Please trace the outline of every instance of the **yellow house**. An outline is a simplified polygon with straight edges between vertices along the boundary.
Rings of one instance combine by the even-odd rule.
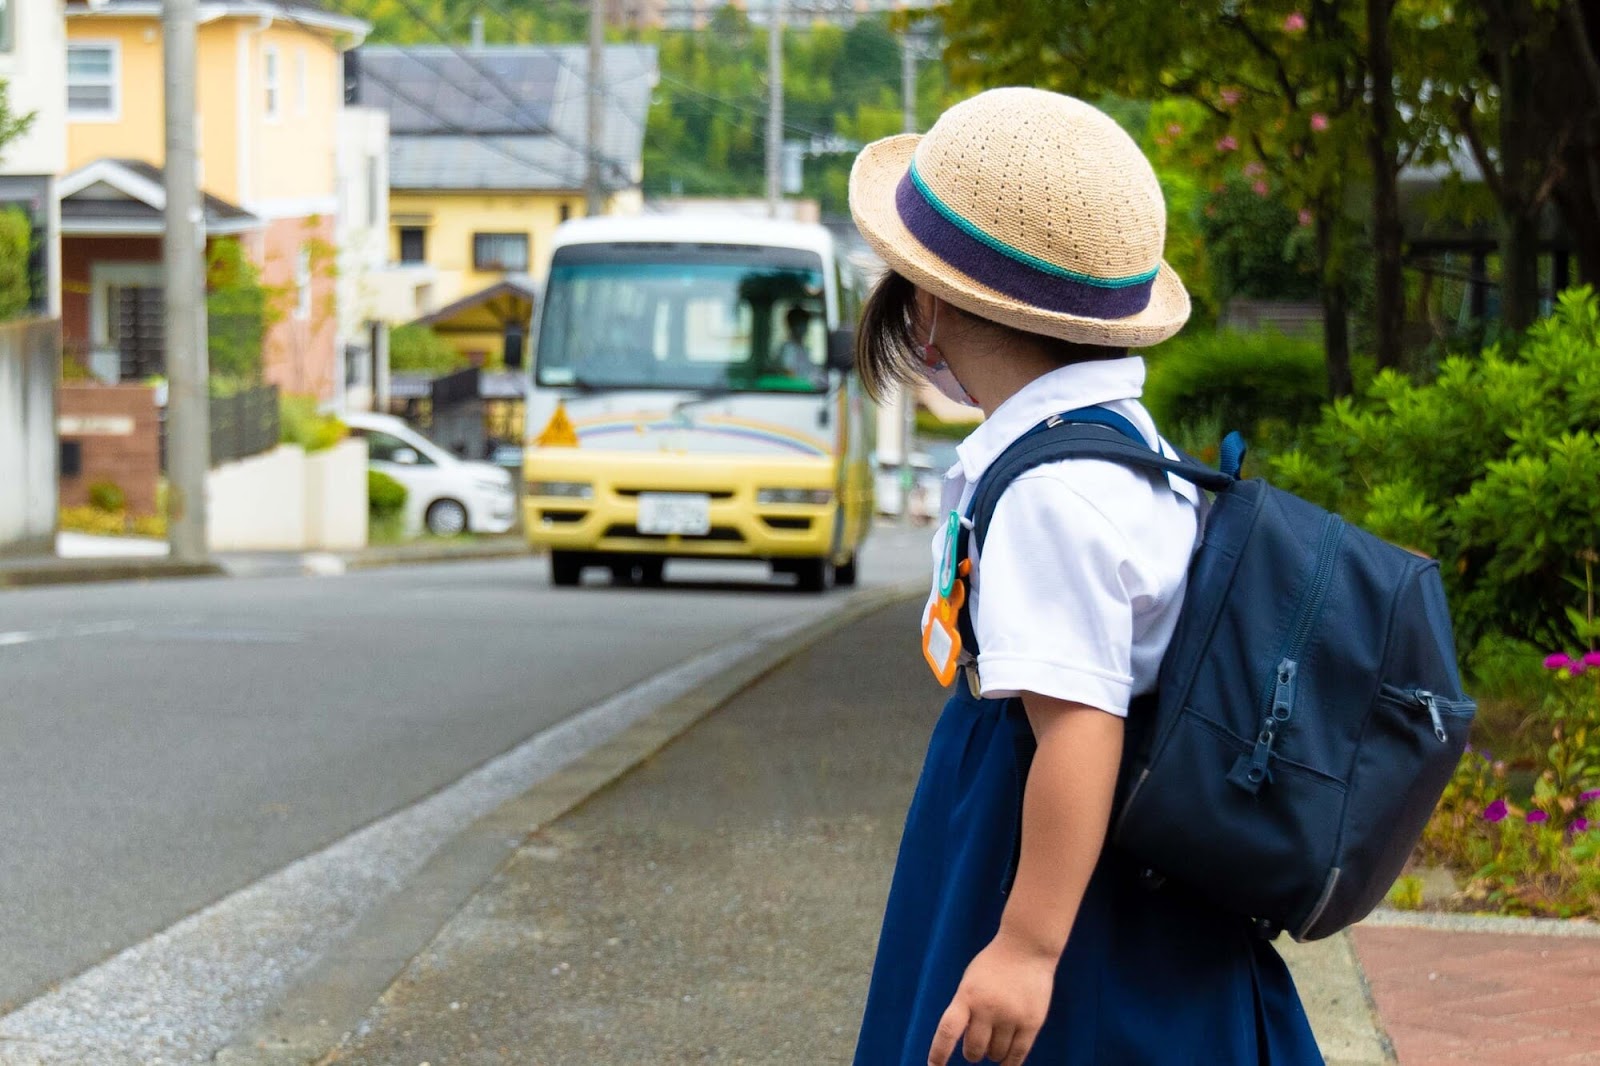
[[[335,219],[338,209],[335,144],[341,106],[342,53],[364,39],[367,24],[304,0],[201,3],[197,48],[198,142],[209,237],[237,239],[262,272],[264,285],[282,294],[277,321],[264,337],[264,377],[289,392],[331,397],[336,390]],[[161,357],[137,326],[125,332],[128,316],[159,317],[160,255],[164,123],[161,4],[147,0],[68,0],[67,13],[67,176],[60,185],[63,216],[64,328],[69,346],[112,356],[147,372]]]
[[[479,365],[518,360],[537,286],[547,272],[553,231],[562,221],[585,214],[586,50],[580,46],[364,47],[350,57],[352,103],[385,108],[390,114],[390,203],[393,261],[427,266],[431,281],[428,312],[423,319]],[[635,45],[608,45],[603,62],[602,176],[608,214],[640,210],[644,126],[657,73],[655,48]]]

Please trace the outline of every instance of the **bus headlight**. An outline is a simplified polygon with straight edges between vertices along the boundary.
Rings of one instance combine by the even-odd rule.
[[[833,497],[832,491],[827,489],[760,489],[757,494],[757,503],[761,505],[781,504],[824,505],[830,503]]]
[[[592,499],[594,494],[593,487],[590,483],[558,481],[531,481],[526,486],[526,495],[533,497],[552,497],[578,499]]]

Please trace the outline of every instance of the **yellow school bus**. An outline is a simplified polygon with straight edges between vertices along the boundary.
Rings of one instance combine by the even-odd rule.
[[[586,566],[608,567],[618,582],[659,583],[668,558],[759,560],[812,592],[857,581],[859,551],[872,525],[875,412],[848,366],[860,291],[853,272],[824,226],[719,216],[578,219],[558,229],[548,280],[537,316],[528,397],[529,442],[524,461],[524,519],[531,545],[549,551],[554,584],[576,585]]]

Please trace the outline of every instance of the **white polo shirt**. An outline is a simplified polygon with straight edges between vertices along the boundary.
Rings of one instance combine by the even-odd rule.
[[[1030,692],[1126,715],[1132,697],[1152,691],[1181,606],[1204,498],[1192,484],[1170,477],[1167,486],[1145,474],[1108,461],[1083,459],[1039,466],[1017,478],[1000,497],[980,556],[975,542],[969,602],[981,654],[976,665],[983,697],[1006,698]],[[965,513],[980,477],[1011,443],[1051,415],[1098,404],[1125,417],[1154,445],[1173,456],[1139,399],[1146,374],[1143,358],[1135,357],[1068,365],[1037,379],[1006,401],[958,447],[959,463],[944,476],[943,507]],[[942,522],[933,546],[936,589],[945,541]]]

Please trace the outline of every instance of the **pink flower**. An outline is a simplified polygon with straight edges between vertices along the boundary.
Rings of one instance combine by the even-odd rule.
[[[1265,167],[1263,163],[1257,160],[1252,160],[1243,167],[1243,172],[1246,177],[1259,177],[1265,173]]]
[[[1216,147],[1218,151],[1225,152],[1231,152],[1237,150],[1239,146],[1237,140],[1231,135],[1227,135],[1216,142]]]
[[[1497,823],[1503,820],[1508,814],[1508,807],[1504,799],[1497,799],[1487,806],[1482,813],[1483,820],[1492,823]]]
[[[1309,209],[1303,208],[1298,212],[1298,222],[1303,227],[1308,227],[1313,224],[1314,218],[1312,213]]]
[[[1590,824],[1587,818],[1580,817],[1573,820],[1568,827],[1568,831],[1570,835],[1575,835],[1587,832],[1590,828]]]
[[[1221,90],[1220,97],[1225,106],[1236,106],[1242,98],[1241,92],[1237,89],[1231,88]]]
[[[1182,125],[1175,123],[1171,123],[1166,128],[1166,133],[1172,137],[1177,137],[1182,135],[1184,131]]]
[[[1264,197],[1268,196],[1270,192],[1270,188],[1266,181],[1262,180],[1258,180],[1253,183],[1252,188],[1253,192],[1259,197]]]
[[[1600,800],[1600,789],[1593,789],[1582,792],[1578,798],[1580,803],[1588,804]]]
[[[1302,32],[1306,29],[1308,24],[1304,15],[1300,12],[1296,11],[1288,15],[1283,24],[1284,32],[1291,33],[1297,33]]]
[[[1311,116],[1310,125],[1312,130],[1316,132],[1322,132],[1328,129],[1329,123],[1327,116],[1321,113],[1315,113]]]
[[[1600,651],[1590,651],[1584,655],[1581,661],[1584,666],[1590,668],[1595,668],[1600,667]]]
[[[1548,814],[1542,810],[1532,809],[1527,812],[1525,816],[1525,821],[1530,824],[1541,824],[1548,821]]]
[[[1551,655],[1546,658],[1543,663],[1544,667],[1549,670],[1557,670],[1565,668],[1570,668],[1575,665],[1574,660],[1565,653],[1558,652]]]

